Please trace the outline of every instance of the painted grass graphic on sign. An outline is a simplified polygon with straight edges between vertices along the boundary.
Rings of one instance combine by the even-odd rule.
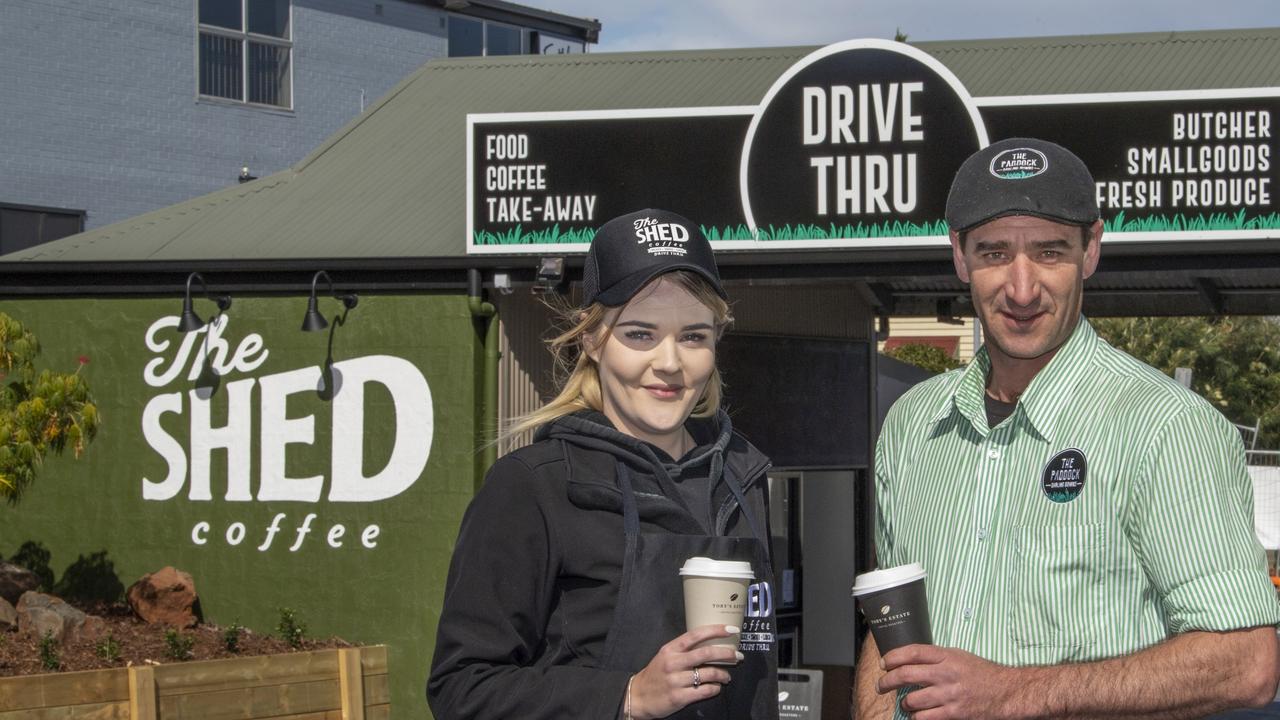
[[[589,243],[595,233],[595,228],[563,228],[557,224],[548,229],[525,231],[520,224],[505,232],[497,233],[486,231],[475,231],[473,239],[474,245],[519,245],[542,244],[568,244]]]
[[[1178,214],[1172,215],[1160,215],[1127,219],[1123,210],[1112,218],[1104,220],[1104,229],[1108,232],[1163,232],[1280,229],[1280,213],[1274,213],[1249,217],[1244,209],[1233,214],[1223,213],[1190,216]]]
[[[746,225],[702,228],[709,240],[748,240],[775,241],[910,237],[929,236],[943,236],[948,233],[945,221],[940,221],[917,223],[899,221],[867,224],[863,223],[821,226],[810,224],[775,226],[771,225],[760,228],[758,234],[753,234]]]
[[[745,225],[701,227],[710,241],[748,240],[775,241],[946,236],[948,229],[944,219],[932,222],[918,223],[897,221],[884,223],[831,225],[823,226],[808,224],[761,227],[756,235]],[[1128,219],[1123,211],[1103,222],[1107,232],[1164,232],[1280,229],[1280,212],[1249,217],[1245,209],[1233,214],[1226,213],[1190,215],[1159,215]],[[474,244],[486,246],[505,245],[588,244],[596,232],[594,227],[562,227],[558,224],[546,229],[525,231],[520,224],[505,232],[478,231],[474,233]]]

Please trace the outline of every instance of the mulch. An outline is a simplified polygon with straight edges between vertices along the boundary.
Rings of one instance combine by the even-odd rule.
[[[174,649],[166,639],[166,626],[149,625],[136,617],[126,603],[78,608],[103,618],[106,628],[102,639],[95,642],[73,643],[57,648],[56,669],[46,666],[38,640],[20,635],[16,631],[0,632],[0,677],[114,668],[145,664],[164,664],[197,660],[208,660],[348,647],[352,644],[336,638],[303,638],[297,648],[291,646],[281,637],[244,630],[240,633],[237,651],[233,652],[226,647],[223,627],[205,624],[179,631],[180,635],[193,640],[188,657],[174,657]]]

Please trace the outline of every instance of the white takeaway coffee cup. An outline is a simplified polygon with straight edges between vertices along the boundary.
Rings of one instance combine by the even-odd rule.
[[[755,577],[750,562],[717,560],[705,557],[690,557],[678,571],[682,577],[685,608],[686,630],[712,624],[741,626],[746,604],[748,586]],[[739,641],[738,635],[710,639],[695,646],[722,645],[737,648]]]

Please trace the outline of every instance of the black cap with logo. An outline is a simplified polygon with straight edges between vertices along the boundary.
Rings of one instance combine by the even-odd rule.
[[[1052,142],[1029,138],[1010,138],[993,143],[970,156],[958,170],[951,187],[946,206],[946,219],[952,231],[963,232],[997,218],[1014,215],[1030,215],[1070,225],[1089,225],[1100,218],[1093,178],[1084,163],[1069,150]]]
[[[607,306],[618,306],[626,303],[651,280],[659,275],[676,270],[688,270],[703,276],[721,297],[727,297],[721,285],[711,246],[697,225],[673,212],[655,209],[647,209],[617,217],[607,222],[598,229],[590,246],[584,268],[584,306],[597,302]]]

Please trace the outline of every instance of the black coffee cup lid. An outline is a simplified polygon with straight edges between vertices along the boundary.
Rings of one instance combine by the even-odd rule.
[[[852,591],[854,597],[884,590],[925,578],[926,574],[920,563],[916,562],[885,569],[881,569],[856,576]]]

